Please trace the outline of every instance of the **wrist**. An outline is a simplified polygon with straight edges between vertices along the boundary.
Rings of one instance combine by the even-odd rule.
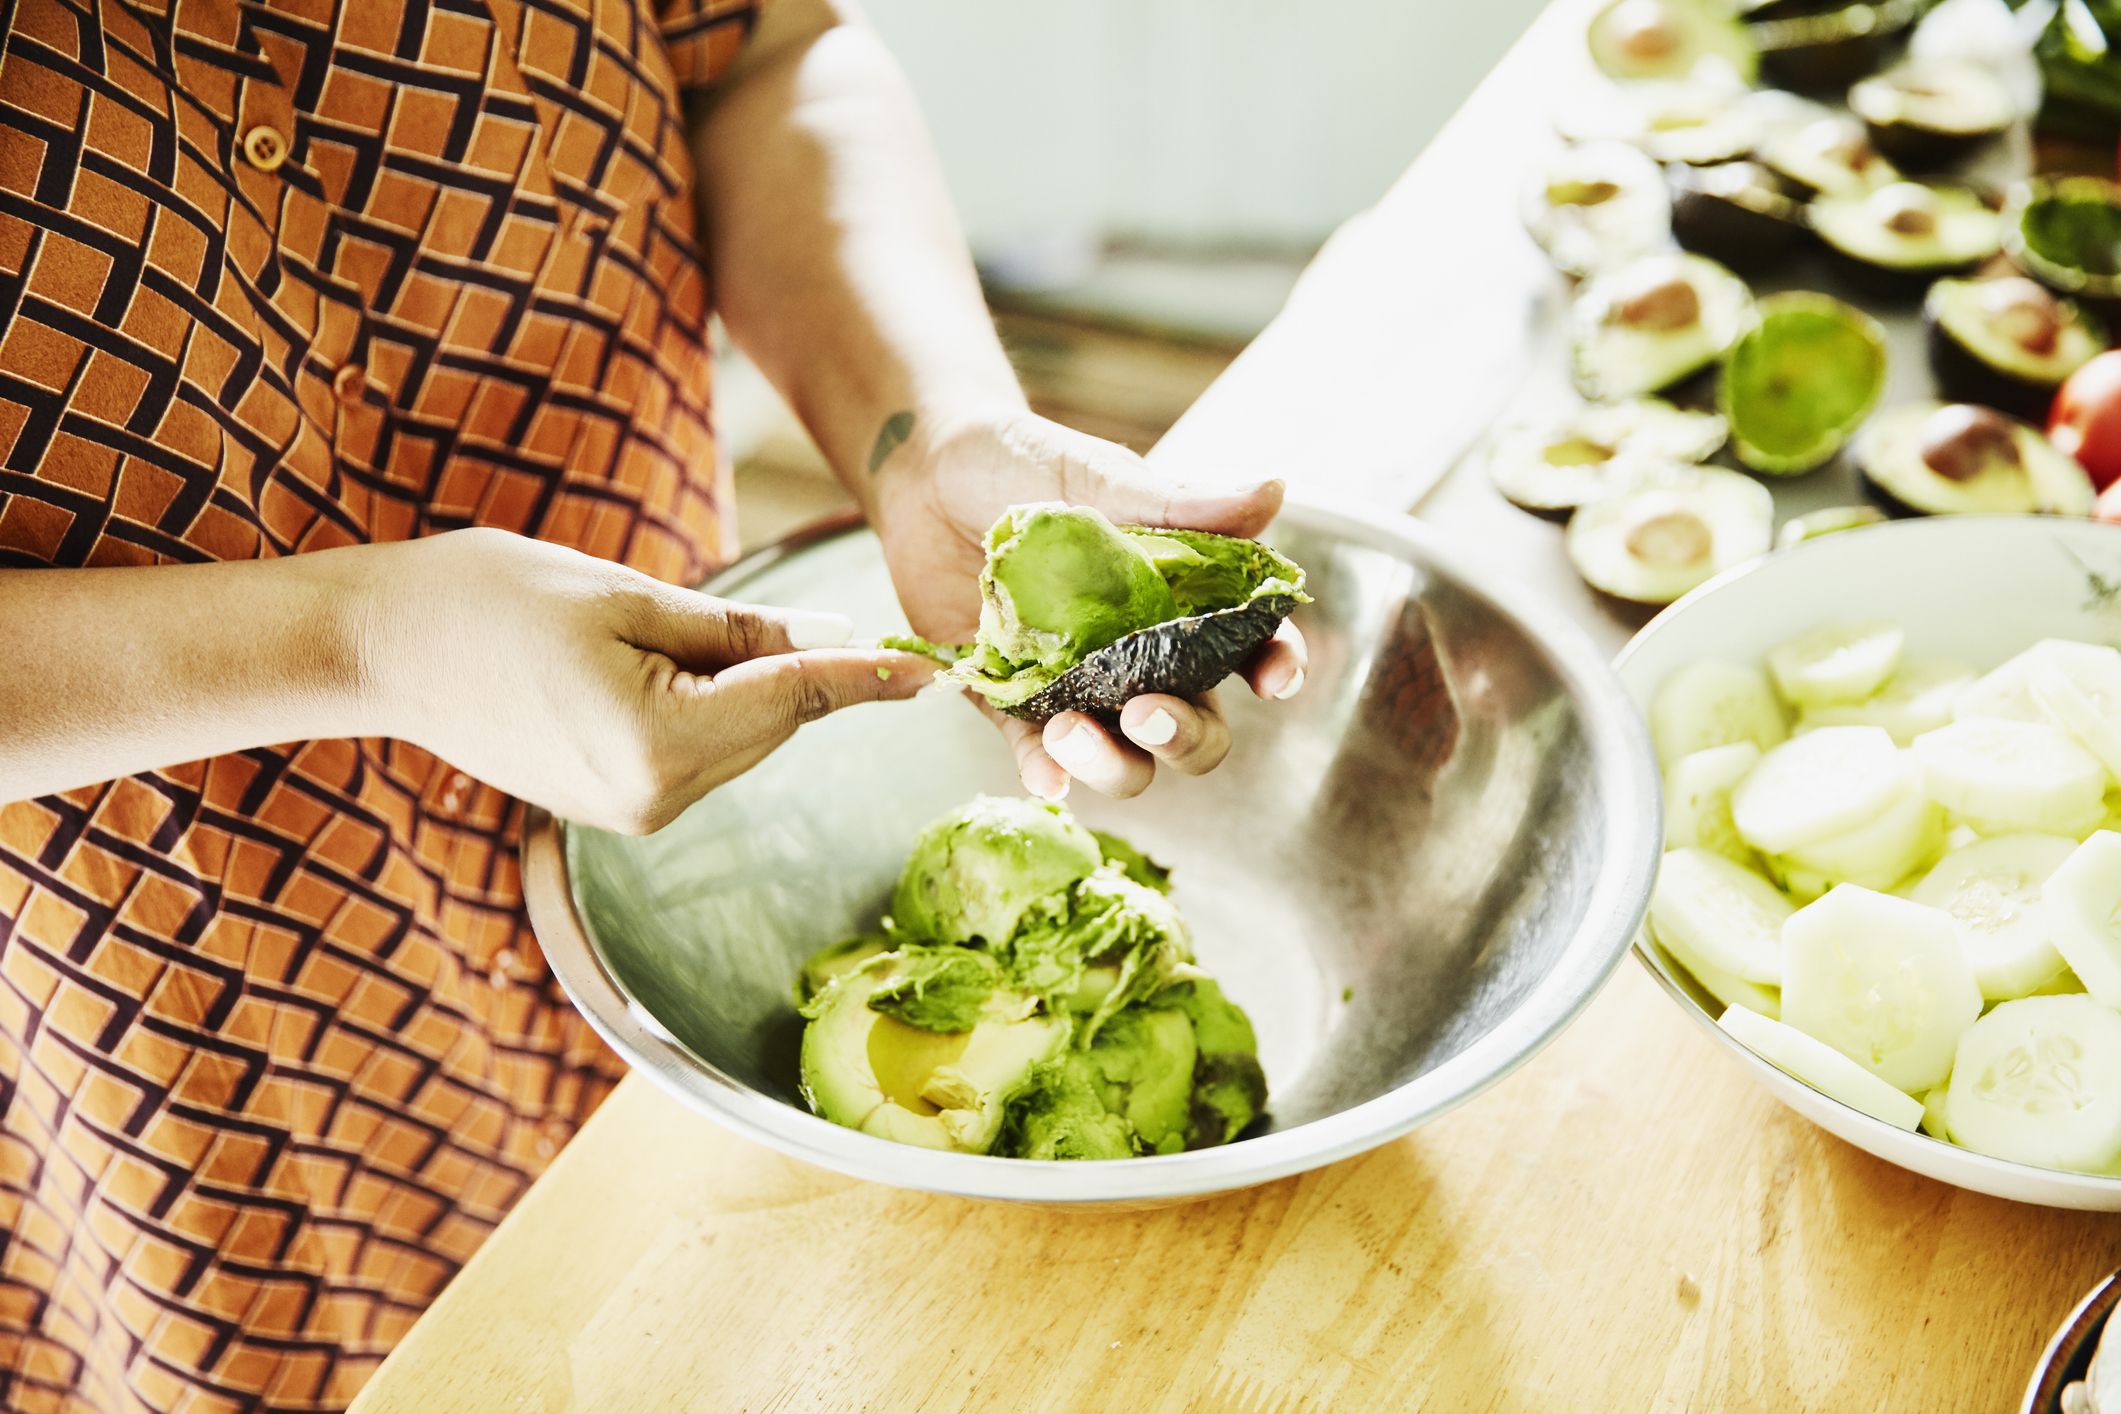
[[[325,687],[351,725],[347,735],[407,738],[413,735],[412,696],[407,690],[412,652],[401,590],[414,571],[422,541],[382,543],[296,557],[310,562],[319,606],[315,619],[325,661]]]

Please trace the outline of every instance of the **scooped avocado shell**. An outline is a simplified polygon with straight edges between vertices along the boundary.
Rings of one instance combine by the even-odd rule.
[[[988,533],[979,637],[949,675],[1006,713],[1037,722],[1072,709],[1112,722],[1130,698],[1150,692],[1190,696],[1206,691],[1248,660],[1296,605],[1308,601],[1302,569],[1260,542],[1189,530],[1117,527],[1093,508],[1046,503],[1011,508]]]
[[[1886,352],[1883,331],[1871,316],[1827,296],[1796,291],[1762,300],[1757,322],[1738,339],[1725,363],[1718,402],[1730,425],[1734,453],[1743,465],[1766,474],[1790,475],[1808,471],[1831,459],[1877,403],[1885,382]]]
[[[2104,303],[2121,299],[2121,185],[2092,175],[2036,179],[2015,189],[2005,216],[2005,248],[2015,264],[2045,285],[2062,293]]]

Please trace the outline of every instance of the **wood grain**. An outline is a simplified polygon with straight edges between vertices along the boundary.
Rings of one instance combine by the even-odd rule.
[[[1087,1214],[981,1204],[894,1191],[807,1168],[720,1131],[637,1078],[627,1081],[381,1369],[358,1411],[1091,1410],[2013,1410],[2048,1335],[2084,1291],[2121,1261],[2121,1219],[2020,1207],[1911,1176],[1839,1142],[1774,1104],[1628,960],[1585,1017],[1548,1050],[1483,1098],[1370,1155],[1248,1192],[1148,1212]],[[1554,68],[1578,45],[1583,5],[1567,0],[1543,19],[1394,193],[1330,245],[1274,328],[1246,353],[1158,449],[1159,462],[1199,474],[1293,469],[1307,455],[1369,487],[1424,488],[1491,408],[1425,407],[1418,378],[1435,373],[1438,311],[1462,310],[1452,271],[1420,270],[1437,211],[1484,171],[1488,203]],[[1562,563],[1555,529],[1508,510],[1478,479],[1456,475],[1424,507],[1479,560],[1553,596],[1612,647],[1631,626],[1602,616]],[[1523,251],[1489,230],[1469,269],[1487,273],[1504,327],[1538,300],[1522,282]],[[1481,377],[1514,387],[1535,353],[1481,330],[1458,345]]]

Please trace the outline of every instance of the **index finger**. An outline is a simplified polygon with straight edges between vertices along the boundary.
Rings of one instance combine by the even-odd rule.
[[[886,650],[833,649],[788,652],[751,659],[724,669],[705,682],[701,696],[718,711],[722,742],[733,752],[784,740],[799,727],[852,705],[913,697],[933,676],[938,664],[920,655]]]

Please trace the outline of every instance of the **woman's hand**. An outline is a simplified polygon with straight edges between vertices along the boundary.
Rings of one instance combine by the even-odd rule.
[[[1026,412],[1012,410],[933,431],[913,425],[905,448],[885,462],[877,476],[875,522],[902,604],[915,631],[935,641],[969,642],[977,626],[984,534],[1009,505],[1057,499],[1094,507],[1118,523],[1181,527],[1249,537],[1262,531],[1280,507],[1282,487],[1277,481],[1233,490],[1195,487],[1160,480],[1144,460],[1125,449]],[[1083,713],[1062,713],[1040,728],[989,710],[1011,744],[1023,783],[1032,793],[1057,800],[1073,777],[1107,795],[1132,796],[1149,786],[1158,762],[1191,775],[1217,766],[1229,750],[1230,733],[1211,693],[1189,700],[1155,693],[1131,700],[1122,711],[1117,736]],[[1302,686],[1306,659],[1301,635],[1286,622],[1243,673],[1251,689],[1262,698],[1289,698]]]
[[[933,663],[912,654],[844,649],[851,625],[841,616],[747,606],[698,594],[577,552],[499,531],[475,529],[375,549],[391,561],[371,573],[358,639],[364,689],[377,704],[383,732],[424,746],[474,777],[570,819],[635,834],[660,828],[703,794],[759,762],[803,724],[854,703],[909,697],[932,676]]]

